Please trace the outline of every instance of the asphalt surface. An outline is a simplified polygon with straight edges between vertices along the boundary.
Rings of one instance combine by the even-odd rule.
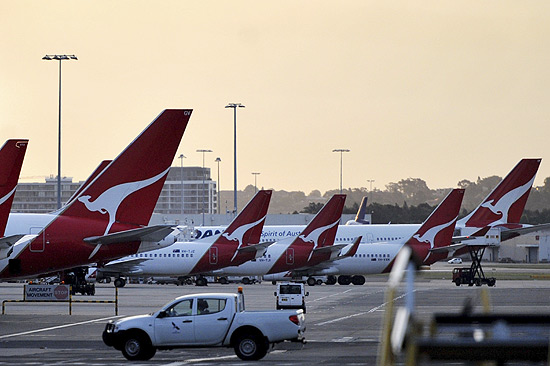
[[[158,352],[150,361],[138,363],[127,361],[120,352],[103,344],[101,334],[107,320],[116,318],[114,304],[72,304],[72,315],[68,315],[68,304],[7,303],[5,308],[6,314],[0,316],[0,365],[141,365],[185,365],[189,364],[212,365],[256,365],[376,365],[386,301],[387,285],[384,278],[368,278],[364,286],[320,286],[306,287],[310,294],[307,298],[306,330],[306,345],[287,342],[279,344],[259,362],[244,362],[237,358],[231,348],[178,349]],[[550,314],[550,280],[500,280],[494,288],[458,287],[446,280],[420,278],[416,281],[414,295],[415,317],[426,325],[435,313],[460,313],[466,301],[471,304],[474,312],[482,312],[482,291],[488,293],[492,312]],[[211,284],[207,287],[138,284],[127,286],[119,290],[119,316],[142,314],[154,311],[177,296],[200,292],[236,292],[238,284]],[[244,287],[247,310],[275,310],[274,286],[266,282]],[[0,283],[0,300],[22,300],[23,284]],[[97,294],[93,297],[77,295],[74,299],[87,300],[113,300],[115,291],[112,284],[97,284]],[[397,305],[403,305],[407,297],[403,286],[394,296]],[[398,364],[404,363],[400,357]]]

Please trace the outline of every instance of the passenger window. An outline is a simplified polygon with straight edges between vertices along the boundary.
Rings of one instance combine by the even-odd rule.
[[[166,311],[167,316],[169,317],[188,316],[192,315],[192,311],[193,299],[187,299],[189,300],[184,300],[174,305]]]
[[[214,299],[204,298],[202,299],[198,299],[197,304],[197,315],[211,314],[223,311],[226,305],[226,299]]]

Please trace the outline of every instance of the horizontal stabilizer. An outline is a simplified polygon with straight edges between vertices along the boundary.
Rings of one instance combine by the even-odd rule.
[[[118,274],[122,273],[129,274],[135,274],[141,272],[139,265],[151,259],[149,258],[145,258],[133,257],[127,259],[110,262],[100,269],[100,272],[104,274]]]
[[[447,246],[439,247],[434,248],[429,250],[432,253],[453,253],[462,248],[466,247],[468,245],[463,243],[458,243],[456,244],[452,244]],[[474,246],[478,247],[481,245],[477,244]]]
[[[462,242],[464,241],[476,239],[480,237],[485,236],[487,233],[491,228],[490,226],[487,226],[483,228],[470,235],[464,236],[453,236],[452,241],[453,244],[457,244]]]
[[[10,236],[0,238],[0,260],[5,259],[9,257],[13,250],[13,245],[20,239],[26,235],[12,235]]]
[[[141,241],[157,242],[160,241],[173,231],[173,227],[169,225],[156,225],[146,227],[128,230],[109,234],[101,236],[96,236],[85,238],[84,241],[91,244],[99,244],[106,245],[118,243]]]
[[[259,257],[263,256],[267,248],[274,243],[275,243],[275,241],[271,241],[269,242],[264,242],[257,244],[253,245],[249,245],[245,247],[242,247],[238,249],[238,253],[255,252],[256,252],[255,258],[259,258]]]
[[[20,239],[26,235],[23,234],[19,234],[15,235],[7,236],[0,238],[0,249],[7,249],[11,247]]]
[[[505,229],[503,228],[501,232],[501,241],[505,241],[524,234],[541,230],[548,230],[550,227],[550,223],[545,223],[547,224],[543,224],[526,227],[522,228],[514,229]]]
[[[350,244],[333,244],[335,245],[320,247],[316,248],[312,251],[315,253],[320,253],[337,252],[349,245]]]

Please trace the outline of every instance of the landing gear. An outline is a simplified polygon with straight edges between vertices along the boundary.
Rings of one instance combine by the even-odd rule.
[[[487,278],[484,273],[481,263],[481,259],[483,256],[486,247],[469,247],[469,251],[472,262],[471,267],[457,268],[453,268],[453,275],[452,280],[458,287],[462,284],[467,284],[469,287],[474,285],[479,286],[486,284],[490,287],[494,286],[496,282],[496,278],[492,277]]]
[[[330,276],[327,276],[326,284],[329,285],[333,285],[337,283],[337,279],[336,276],[332,275],[328,275]]]
[[[208,282],[206,278],[202,276],[198,276],[195,280],[195,285],[198,286],[207,286]]]
[[[118,288],[121,288],[125,286],[126,284],[126,280],[124,278],[120,277],[119,277],[114,280],[114,286]]]

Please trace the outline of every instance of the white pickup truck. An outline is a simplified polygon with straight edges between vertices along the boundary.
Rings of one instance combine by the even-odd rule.
[[[105,344],[121,351],[128,360],[147,360],[153,357],[158,349],[170,349],[184,347],[212,347],[216,346],[233,347],[237,356],[244,360],[259,360],[265,356],[271,344],[287,340],[294,341],[304,341],[305,323],[305,316],[302,310],[256,311],[246,311],[241,287],[238,294],[218,293],[208,293],[188,295],[176,298],[154,313],[146,315],[133,316],[110,321],[103,332],[103,340]]]

